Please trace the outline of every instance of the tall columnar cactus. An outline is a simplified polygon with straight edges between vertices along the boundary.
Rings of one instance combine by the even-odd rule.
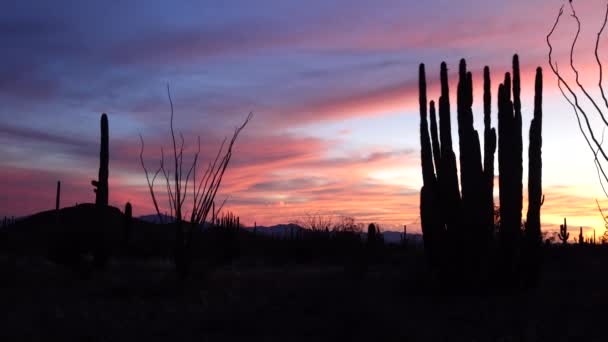
[[[55,209],[58,211],[60,207],[60,203],[61,187],[61,182],[59,181],[57,181],[56,194]]]
[[[542,98],[542,68],[537,68],[536,72],[535,85],[534,116],[531,123],[529,135],[529,147],[528,196],[528,208],[526,222],[526,237],[530,243],[541,244],[540,210],[544,200],[542,193]]]
[[[440,71],[441,93],[439,100],[440,136],[441,160],[441,164],[439,168],[438,182],[439,186],[438,193],[442,215],[442,229],[447,231],[447,235],[455,237],[462,233],[462,223],[461,200],[458,179],[456,160],[452,145],[449,91],[447,68],[447,64],[443,61]]]
[[[484,257],[478,254],[483,253],[479,249],[486,245],[486,234],[487,228],[483,223],[485,209],[484,204],[485,196],[480,142],[478,133],[474,128],[473,111],[472,113],[473,95],[472,74],[466,70],[466,61],[462,59],[459,66],[459,78],[457,96],[457,109],[460,155],[460,166],[463,218],[463,231],[460,244],[468,244],[465,253],[470,260],[465,261],[466,265],[471,265]]]
[[[517,155],[517,151],[518,141],[521,141],[521,135],[516,134],[519,130],[517,129],[518,121],[514,112],[514,103],[511,99],[511,75],[506,72],[504,82],[499,86],[498,97],[498,132],[499,185],[500,207],[500,215],[501,219],[500,232],[503,245],[508,258],[510,259],[514,252],[515,244],[518,239],[521,228],[521,203],[522,199],[520,194],[516,188],[521,186],[521,177],[518,173],[518,168],[517,164],[521,157]]]
[[[578,241],[579,245],[584,245],[585,242],[583,232],[583,228],[581,225],[579,233],[579,239]]]
[[[403,228],[403,232],[401,238],[401,244],[403,247],[407,247],[408,238],[407,237],[407,225],[404,225]]]
[[[424,64],[421,64],[419,68],[420,131],[421,153],[421,165],[423,177],[423,185],[421,189],[420,202],[421,222],[423,233],[423,240],[425,248],[428,252],[427,255],[432,265],[435,265],[439,257],[434,251],[437,250],[435,244],[439,242],[439,231],[441,228],[436,214],[435,213],[438,202],[436,178],[434,169],[432,147],[427,120],[426,76]],[[370,237],[368,234],[368,242]]]
[[[484,148],[482,157],[481,143],[473,122],[473,92],[472,75],[468,71],[464,60],[460,61],[457,100],[458,127],[460,154],[460,189],[455,157],[452,146],[447,66],[443,62],[441,66],[441,95],[439,99],[439,135],[437,131],[434,102],[430,101],[430,114],[431,120],[430,135],[427,120],[427,98],[424,65],[420,65],[420,115],[421,161],[423,177],[423,186],[421,192],[421,221],[426,249],[435,265],[461,268],[468,267],[473,271],[485,269],[484,260],[494,230],[494,158],[498,146],[498,153],[501,221],[499,239],[505,267],[510,269],[504,274],[513,275],[516,267],[521,264],[519,249],[522,217],[522,131],[519,64],[517,54],[513,59],[513,83],[508,72],[498,90],[498,131],[491,127],[491,88],[489,67],[484,68]],[[540,239],[540,207],[542,203],[541,171],[542,73],[538,68],[536,78],[535,111],[530,132],[530,195],[529,212],[531,237]],[[447,254],[436,250],[446,246]],[[440,262],[435,258],[444,258]]]
[[[486,66],[484,69],[484,94],[483,98],[484,104],[484,156],[483,179],[484,184],[483,191],[484,201],[485,205],[483,209],[484,224],[488,230],[488,237],[491,237],[494,229],[494,197],[493,193],[494,185],[494,158],[496,150],[496,129],[491,126],[491,88],[490,69]]]
[[[130,202],[127,202],[125,206],[124,213],[124,224],[125,244],[129,245],[131,240],[132,232],[132,220],[133,222],[132,213],[132,206]]]
[[[441,152],[438,134],[438,128],[437,123],[435,103],[434,101],[430,101],[430,125],[431,135],[432,149],[433,157],[435,165],[436,179],[440,173],[441,157]]]
[[[560,224],[560,234],[559,232],[558,237],[562,242],[565,246],[566,245],[570,235],[567,228],[567,222],[566,218],[564,218],[564,222],[561,226]]]
[[[519,59],[516,53],[513,58],[513,98],[514,120],[513,130],[514,140],[514,146],[511,147],[512,153],[514,172],[514,215],[516,215],[515,219],[518,223],[518,227],[521,231],[522,213],[523,185],[522,181],[523,177],[523,155],[522,126],[521,103],[520,96],[521,92]],[[535,102],[536,100],[536,93],[535,95]]]
[[[100,125],[101,129],[100,158],[100,162],[98,180],[94,180],[90,183],[95,187],[94,191],[96,194],[96,204],[103,207],[107,206],[109,194],[108,187],[109,163],[109,131],[107,114],[103,113],[101,117],[101,121]]]

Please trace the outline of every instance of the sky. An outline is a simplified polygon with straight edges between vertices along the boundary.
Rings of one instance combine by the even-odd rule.
[[[449,63],[453,104],[459,58],[465,58],[475,77],[475,127],[482,129],[480,78],[484,65],[491,66],[493,96],[515,52],[521,60],[524,132],[524,178],[527,174],[527,134],[533,108],[533,72],[538,65],[544,68],[543,188],[546,199],[542,211],[543,230],[554,230],[566,216],[570,227],[585,226],[585,235],[602,234],[605,227],[596,207],[595,198],[608,207],[608,200],[601,190],[593,162],[593,155],[579,132],[574,113],[558,91],[556,79],[549,69],[545,38],[563,1],[529,0],[416,1],[390,0],[366,1],[213,0],[197,1],[14,1],[4,5],[0,15],[0,160],[0,216],[22,216],[53,208],[56,180],[62,181],[62,207],[95,200],[90,180],[97,177],[99,149],[99,116],[108,112],[110,132],[110,204],[121,208],[130,200],[135,216],[154,213],[139,159],[139,133],[146,140],[145,159],[150,168],[158,163],[161,146],[169,147],[169,104],[166,88],[169,84],[175,108],[175,127],[186,137],[186,157],[191,158],[198,135],[202,142],[202,159],[209,160],[222,142],[252,111],[255,116],[239,138],[217,199],[229,198],[225,208],[238,214],[246,225],[267,225],[292,222],[311,214],[352,216],[360,222],[379,222],[384,229],[401,230],[402,225],[419,232],[419,191],[421,186],[417,73],[419,63],[426,63],[430,99],[437,99],[440,62]],[[575,1],[583,24],[576,62],[584,82],[597,83],[597,69],[591,49],[605,9],[606,1]],[[577,29],[572,18],[565,14],[554,38],[556,58],[567,72],[567,51]],[[608,55],[607,37],[601,41],[600,51]],[[496,125],[496,108],[493,104],[493,120]]]

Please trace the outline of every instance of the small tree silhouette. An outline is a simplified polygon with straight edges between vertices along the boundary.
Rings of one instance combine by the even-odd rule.
[[[291,222],[303,228],[307,229],[311,231],[319,231],[334,230],[337,225],[334,221],[333,215],[325,215],[319,212],[315,213],[307,213],[300,218]]]
[[[169,208],[170,216],[175,218],[175,231],[174,262],[178,275],[183,278],[189,274],[190,266],[190,256],[192,237],[193,232],[200,224],[205,222],[210,211],[215,208],[214,201],[223,177],[231,158],[233,147],[240,133],[252,118],[252,113],[249,113],[242,125],[236,128],[227,148],[225,150],[226,139],[222,142],[215,158],[205,169],[202,177],[198,182],[196,177],[200,150],[200,135],[198,139],[198,149],[194,156],[191,166],[187,171],[183,167],[184,137],[180,132],[181,145],[178,147],[173,123],[174,115],[173,103],[168,85],[167,92],[170,104],[170,129],[173,151],[173,169],[165,167],[163,147],[161,151],[160,166],[151,178],[145,165],[143,157],[144,149],[144,140],[140,134],[141,146],[140,161],[145,174],[152,201],[161,223],[165,223],[155,192],[154,184],[157,177],[161,172],[166,182],[166,189],[169,200]],[[192,203],[190,210],[190,226],[185,230],[184,204],[188,194],[190,184]],[[216,218],[226,201],[225,199],[217,211],[213,211],[212,216]]]

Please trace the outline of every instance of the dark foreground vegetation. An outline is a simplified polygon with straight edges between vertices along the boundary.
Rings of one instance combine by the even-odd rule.
[[[101,270],[86,264],[88,253],[79,254],[80,267],[31,250],[26,253],[5,245],[0,255],[0,301],[2,308],[0,339],[4,341],[54,340],[101,341],[139,340],[144,341],[170,340],[275,341],[320,340],[483,341],[602,341],[605,319],[603,309],[608,303],[608,294],[605,289],[608,278],[601,266],[608,261],[608,248],[600,245],[554,245],[541,247],[543,265],[537,287],[523,291],[476,294],[456,293],[439,281],[437,275],[428,269],[422,246],[371,244],[346,232],[342,237],[322,232],[310,232],[292,240],[256,235],[250,230],[204,231],[195,245],[200,254],[192,259],[192,273],[186,280],[176,276],[174,266],[169,256],[155,255],[158,251],[154,246],[160,235],[134,228],[130,253],[118,242]],[[156,227],[138,221],[135,226],[142,229]],[[86,240],[71,240],[86,245]]]

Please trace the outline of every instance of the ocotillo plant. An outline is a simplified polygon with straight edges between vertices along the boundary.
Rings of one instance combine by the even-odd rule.
[[[495,129],[491,127],[491,112],[490,75],[489,68],[484,68],[484,142],[483,159],[479,135],[473,125],[473,93],[472,74],[468,71],[464,60],[460,61],[457,97],[458,127],[460,154],[460,189],[458,183],[458,172],[452,147],[447,66],[443,62],[441,66],[441,95],[439,99],[439,134],[437,134],[434,102],[430,100],[430,135],[427,120],[427,102],[425,69],[422,63],[419,70],[421,160],[423,183],[421,191],[421,220],[425,250],[433,266],[448,267],[448,274],[468,269],[476,272],[487,266],[488,247],[493,236],[494,226],[493,184],[494,178],[494,154],[498,145],[500,201],[500,214],[499,239],[505,267],[510,269],[505,274],[514,275],[515,267],[520,267],[522,260],[516,260],[519,256],[522,215],[522,130],[520,89],[519,61],[516,54],[513,59],[513,83],[508,72],[498,90],[498,138]],[[530,132],[530,202],[528,215],[531,219],[530,230],[534,240],[540,237],[540,207],[542,203],[541,170],[542,74],[539,67],[536,77],[534,118]]]
[[[561,226],[560,224],[560,233],[558,234],[558,238],[561,240],[564,245],[566,245],[570,235],[567,229],[567,222],[566,218],[564,218],[564,222]]]
[[[108,189],[109,161],[109,131],[107,114],[103,113],[101,117],[101,121],[100,125],[101,129],[100,158],[100,162],[98,180],[94,180],[90,183],[95,187],[94,191],[96,194],[96,204],[103,207],[108,205],[109,190]]]

